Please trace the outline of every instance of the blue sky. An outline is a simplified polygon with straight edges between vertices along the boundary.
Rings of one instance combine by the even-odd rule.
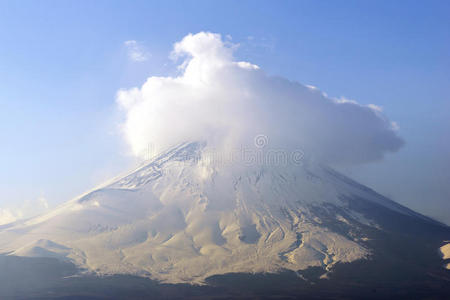
[[[176,75],[176,64],[168,58],[174,43],[189,33],[209,31],[231,36],[233,42],[241,44],[235,55],[240,60],[249,61],[262,67],[267,73],[316,86],[332,97],[344,97],[365,104],[373,103],[383,107],[385,114],[400,125],[400,134],[407,143],[398,153],[387,156],[383,161],[341,170],[399,202],[450,224],[450,17],[450,2],[446,1],[111,1],[0,1],[0,142],[0,187],[2,191],[0,207],[13,209],[43,197],[54,206],[133,166],[137,162],[129,156],[127,147],[118,133],[117,122],[120,117],[115,104],[115,94],[120,89],[141,85],[149,75]],[[149,57],[144,61],[133,61],[129,56],[124,41],[136,40]]]

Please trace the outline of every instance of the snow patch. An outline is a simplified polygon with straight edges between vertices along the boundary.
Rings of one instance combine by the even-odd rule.
[[[443,259],[450,259],[450,243],[447,243],[447,244],[443,246],[439,249]],[[450,263],[449,263],[445,265],[445,268],[450,270]]]

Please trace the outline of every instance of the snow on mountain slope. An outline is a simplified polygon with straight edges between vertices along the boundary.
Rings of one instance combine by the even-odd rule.
[[[268,166],[260,165],[241,167],[222,166],[201,158],[206,146],[201,143],[186,143],[173,148],[127,175],[68,202],[49,213],[29,220],[0,228],[0,252],[22,256],[51,257],[70,260],[85,269],[103,274],[135,274],[173,283],[183,282],[202,283],[208,276],[233,272],[276,272],[282,269],[297,270],[319,265],[330,270],[336,262],[349,262],[368,257],[371,253],[362,242],[366,237],[357,231],[350,237],[332,230],[322,222],[331,215],[336,221],[356,227],[360,224],[378,225],[346,206],[345,196],[357,196],[377,203],[403,214],[411,215],[415,213],[350,180],[329,168],[307,163],[301,166]]]
[[[441,253],[443,260],[450,259],[450,243],[447,243],[439,249]],[[447,263],[445,267],[450,270],[450,263]]]

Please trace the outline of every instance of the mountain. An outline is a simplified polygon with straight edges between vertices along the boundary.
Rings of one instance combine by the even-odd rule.
[[[415,212],[384,197],[328,167],[305,159],[301,165],[253,164],[245,165],[208,159],[207,144],[194,142],[181,144],[159,155],[130,173],[113,180],[40,216],[0,227],[0,253],[23,257],[52,258],[73,263],[87,273],[137,275],[169,283],[204,283],[217,276],[239,273],[278,273],[291,270],[300,278],[307,280],[305,270],[321,269],[317,276],[324,279],[332,277],[334,272],[343,266],[357,266],[364,262],[378,261],[390,266],[397,265],[423,273],[443,267],[444,263],[438,252],[445,240],[450,240],[450,227]]]

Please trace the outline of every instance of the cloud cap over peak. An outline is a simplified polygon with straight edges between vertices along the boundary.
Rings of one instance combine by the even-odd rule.
[[[236,62],[233,57],[235,46],[222,40],[221,35],[207,32],[202,32],[195,34],[190,34],[174,45],[173,56],[184,58],[180,65],[181,73],[178,77],[151,77],[139,88],[118,91],[117,102],[127,115],[121,129],[135,156],[142,155],[149,145],[162,149],[184,141],[205,141],[219,149],[251,145],[255,136],[261,134],[270,137],[271,146],[286,150],[299,149],[321,161],[334,164],[357,164],[381,159],[385,153],[398,151],[404,142],[397,134],[397,126],[386,118],[377,106],[363,106],[354,101],[337,100],[330,98],[316,88],[308,86],[279,77],[267,76],[259,67],[248,62]]]

